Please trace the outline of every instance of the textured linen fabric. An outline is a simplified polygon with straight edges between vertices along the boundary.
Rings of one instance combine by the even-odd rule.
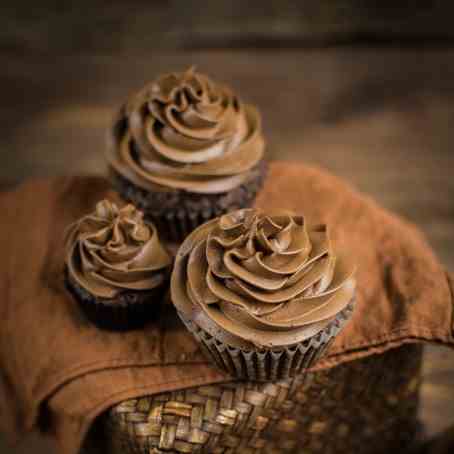
[[[61,453],[76,454],[90,426],[97,416],[110,406],[132,397],[230,380],[207,361],[190,333],[185,330],[168,300],[158,322],[152,323],[142,330],[125,333],[113,333],[98,330],[87,321],[65,288],[63,278],[63,235],[66,227],[82,215],[92,211],[97,201],[103,198],[117,199],[106,180],[98,177],[63,177],[54,179],[29,181],[12,191],[0,195],[0,388],[0,428],[14,438],[37,426],[57,437]],[[270,173],[255,205],[274,211],[291,210],[305,215],[311,223],[325,222],[332,226],[334,238],[339,247],[345,247],[358,263],[358,282],[357,305],[353,318],[315,369],[327,368],[348,361],[397,347],[403,343],[429,341],[453,345],[453,282],[416,228],[382,209],[369,198],[353,190],[348,184],[320,169],[290,162],[276,162],[271,165]]]

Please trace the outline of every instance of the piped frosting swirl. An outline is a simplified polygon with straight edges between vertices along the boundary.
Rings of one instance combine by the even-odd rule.
[[[142,213],[131,204],[120,208],[106,199],[97,204],[95,212],[83,217],[68,228],[66,236],[66,266],[70,278],[93,295],[103,298],[113,298],[120,292],[127,290],[151,290],[164,283],[168,274],[171,258],[161,244],[155,227],[150,223],[144,223]]]
[[[354,268],[347,258],[334,252],[326,225],[308,226],[303,216],[283,215],[270,216],[253,209],[243,209],[225,215],[199,227],[183,243],[177,255],[171,282],[172,299],[178,310],[216,337],[225,332],[258,346],[288,345],[299,342],[318,333],[353,300],[355,289]]]
[[[263,157],[264,147],[259,113],[253,106],[242,103],[227,86],[215,83],[206,76],[191,68],[183,73],[173,73],[161,76],[128,101],[120,110],[115,122],[107,153],[107,158],[112,168],[122,176],[145,189],[178,190],[210,194],[227,192],[247,181],[253,169]]]

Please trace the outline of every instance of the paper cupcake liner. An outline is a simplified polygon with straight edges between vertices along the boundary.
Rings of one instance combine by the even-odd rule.
[[[154,320],[158,317],[166,289],[165,285],[159,287],[150,291],[142,292],[130,292],[121,296],[116,300],[107,300],[95,297],[72,280],[66,273],[65,282],[67,288],[77,302],[85,317],[92,323],[100,329],[112,331],[127,331],[141,328],[147,323]]]
[[[179,313],[180,317],[187,328],[197,339],[206,355],[213,360],[218,367],[228,373],[240,379],[245,379],[255,381],[272,381],[284,379],[303,373],[317,362],[325,353],[335,338],[343,328],[350,318],[353,311],[354,302],[351,302],[343,311],[318,334],[295,345],[278,349],[260,350],[245,350],[229,345],[214,337],[194,323]]]
[[[267,170],[267,164],[264,159],[257,167],[250,180],[229,192],[217,194],[199,194],[182,191],[148,191],[136,185],[111,169],[110,176],[113,184],[121,197],[125,200],[132,203],[138,208],[144,212],[145,217],[153,222],[159,230],[160,235],[170,241],[181,242],[196,228],[214,218],[233,210],[245,208],[252,206],[259,191],[263,185]]]
[[[186,212],[184,210],[174,211],[175,212],[169,211],[160,216],[153,216],[146,212],[146,218],[151,220],[156,226],[162,237],[172,242],[181,242],[195,229],[199,226],[225,213],[215,209],[208,208],[198,212],[194,211]],[[225,212],[229,211],[228,208]]]

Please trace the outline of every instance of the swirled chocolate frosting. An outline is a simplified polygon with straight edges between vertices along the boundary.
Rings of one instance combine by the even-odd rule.
[[[151,223],[144,223],[142,213],[132,205],[127,205],[119,209],[116,205],[107,200],[103,200],[97,204],[95,212],[82,218],[68,228],[66,239],[66,259],[67,271],[70,278],[93,295],[103,298],[113,298],[120,292],[127,290],[150,290],[164,283],[172,259],[160,243],[156,229]]]
[[[190,192],[215,194],[228,191],[246,182],[252,170],[263,157],[264,147],[259,114],[253,106],[242,103],[228,87],[218,84],[191,68],[185,72],[164,75],[148,85],[139,93],[131,98],[120,110],[115,122],[107,153],[107,158],[112,168],[126,179],[147,190],[185,190]]]
[[[231,337],[259,347],[291,345],[317,334],[353,300],[355,288],[354,268],[346,257],[335,253],[326,225],[308,226],[304,218],[300,216],[284,215],[269,216],[253,209],[243,209],[220,217],[196,229],[183,243],[177,255],[171,282],[172,300],[179,311],[215,337]]]

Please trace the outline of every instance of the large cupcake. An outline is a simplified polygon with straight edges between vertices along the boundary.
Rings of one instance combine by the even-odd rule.
[[[355,290],[354,268],[346,256],[335,252],[326,225],[308,226],[303,217],[287,215],[268,216],[254,209],[244,209],[224,215],[197,228],[182,244],[177,254],[171,281],[171,297],[180,317],[218,366],[237,377],[255,380],[273,380],[292,376],[305,370],[317,360],[350,317],[353,309]]]
[[[66,239],[66,284],[88,318],[100,328],[123,330],[140,327],[146,322],[158,315],[163,296],[167,289],[170,273],[171,257],[160,243],[157,231],[153,224],[144,222],[142,213],[130,204],[120,208],[106,199],[97,204],[95,212],[85,216],[69,227]]]
[[[185,72],[163,75],[145,87],[122,106],[115,120],[110,137],[107,155],[111,175],[115,186],[122,197],[142,209],[171,240],[181,241],[197,226],[228,211],[250,206],[262,184],[265,171],[264,144],[259,113],[253,106],[241,102],[228,87],[215,82],[191,68]]]

